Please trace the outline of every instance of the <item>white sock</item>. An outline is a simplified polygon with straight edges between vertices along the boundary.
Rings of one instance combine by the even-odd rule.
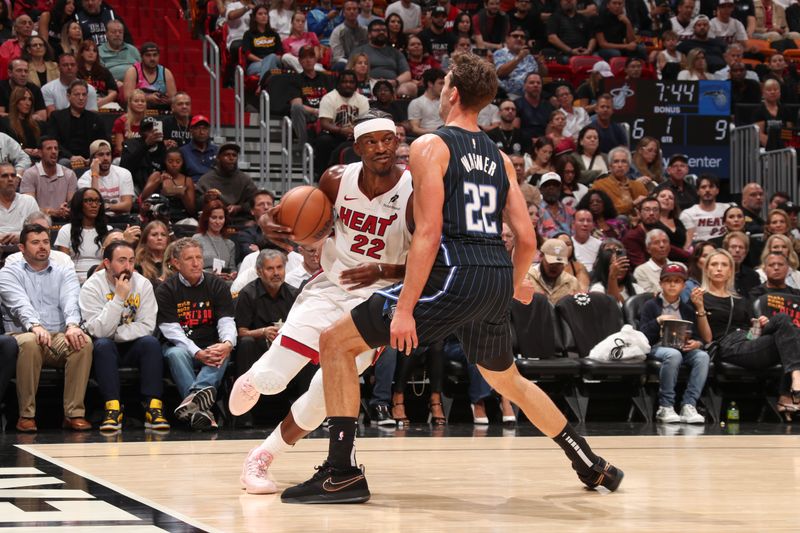
[[[291,449],[293,445],[287,443],[283,440],[281,432],[281,427],[279,424],[276,428],[259,447],[271,454],[273,458],[277,458],[281,454]]]

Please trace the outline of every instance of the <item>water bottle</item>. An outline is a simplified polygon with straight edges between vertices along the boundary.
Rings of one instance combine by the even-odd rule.
[[[739,410],[735,402],[731,402],[728,408],[727,413],[727,421],[729,424],[733,422],[734,423],[739,423],[740,417]]]

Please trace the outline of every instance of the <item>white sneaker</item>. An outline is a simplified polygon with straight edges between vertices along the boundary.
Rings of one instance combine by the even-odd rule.
[[[663,423],[677,423],[681,422],[681,417],[677,414],[672,406],[660,406],[656,414],[656,418],[658,422]]]
[[[268,469],[274,457],[268,452],[258,447],[250,451],[244,463],[240,479],[243,488],[250,494],[272,494],[278,491],[276,484],[267,477]]]
[[[704,424],[705,420],[704,416],[698,413],[696,409],[693,405],[686,404],[682,406],[680,417],[680,421],[683,423],[692,424]]]

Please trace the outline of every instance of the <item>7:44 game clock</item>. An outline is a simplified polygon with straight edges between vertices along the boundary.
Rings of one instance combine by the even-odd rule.
[[[633,83],[622,80],[607,80],[606,91],[612,95],[614,111],[613,121],[629,124],[632,150],[645,135],[661,141],[665,162],[674,152],[689,155],[690,172],[698,174],[708,172],[724,178],[728,177],[729,136],[730,122],[730,82],[713,80],[689,81],[671,81],[639,80]]]

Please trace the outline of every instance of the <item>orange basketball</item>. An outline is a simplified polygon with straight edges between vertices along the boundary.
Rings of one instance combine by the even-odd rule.
[[[277,223],[291,228],[295,237],[294,241],[300,244],[310,244],[325,238],[330,233],[333,222],[333,212],[332,205],[326,194],[316,187],[308,186],[298,186],[288,191],[281,200],[277,218]]]

